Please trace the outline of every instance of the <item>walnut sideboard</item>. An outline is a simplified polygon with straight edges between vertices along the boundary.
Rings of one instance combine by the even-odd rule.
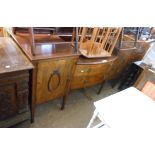
[[[29,41],[29,36],[26,34],[19,34],[17,35],[13,34],[9,34],[12,38],[27,56],[31,62],[34,66],[32,74],[32,118],[34,118],[35,108],[36,104],[42,104],[57,98],[62,97],[63,101],[61,109],[63,109],[68,95],[70,91],[74,89],[78,89],[94,85],[99,83],[103,83],[106,80],[110,80],[118,78],[126,67],[126,66],[134,61],[141,60],[149,47],[147,43],[140,43],[142,48],[138,49],[120,50],[118,54],[116,51],[116,54],[109,58],[103,59],[87,59],[82,57],[78,51],[75,52],[73,47],[69,44],[58,44],[52,45],[52,39],[58,40],[60,38],[46,38],[51,40],[42,40],[42,38],[37,35],[35,47],[35,55],[32,54],[31,49],[31,44]]]

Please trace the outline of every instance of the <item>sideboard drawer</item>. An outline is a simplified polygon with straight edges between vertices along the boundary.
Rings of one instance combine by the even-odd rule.
[[[77,65],[74,73],[74,76],[87,76],[90,69],[90,66],[88,65]]]
[[[108,75],[110,71],[111,66],[111,62],[106,62],[108,63],[92,64],[86,65],[88,64],[77,65],[74,73],[73,78],[71,82],[71,89],[75,89],[82,88],[94,85],[100,83],[105,80],[105,79]]]
[[[99,65],[77,65],[74,73],[74,76],[91,76],[99,74],[103,72],[103,68],[101,64],[97,64]]]
[[[95,76],[87,76],[73,77],[72,81],[71,82],[71,89],[76,89],[88,87],[102,82],[104,79],[105,78],[101,75],[99,74]]]
[[[72,81],[71,82],[71,89],[76,89],[83,88],[85,83],[84,80],[85,82],[85,76],[81,76],[79,77],[73,77]]]
[[[104,82],[104,78],[101,73],[101,76],[99,73],[98,75],[90,77],[87,77],[84,82],[84,87],[87,87],[92,86],[96,84],[101,83],[103,80]]]

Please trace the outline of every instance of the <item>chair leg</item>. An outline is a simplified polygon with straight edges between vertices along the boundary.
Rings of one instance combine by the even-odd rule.
[[[105,82],[104,80],[101,84],[99,89],[97,93],[99,95],[101,92],[105,83]]]
[[[87,124],[87,128],[90,128],[92,124],[98,115],[98,114],[97,110],[95,110],[91,119],[88,125]]]

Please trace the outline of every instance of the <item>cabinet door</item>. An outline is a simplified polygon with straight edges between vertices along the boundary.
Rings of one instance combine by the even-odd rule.
[[[36,99],[38,104],[46,102],[53,99],[64,95],[65,93],[67,82],[69,80],[71,69],[72,71],[72,65],[73,63],[72,59],[59,59],[57,60],[43,61],[38,64],[37,81]]]

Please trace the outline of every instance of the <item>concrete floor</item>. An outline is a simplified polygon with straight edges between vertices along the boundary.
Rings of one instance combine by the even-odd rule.
[[[67,103],[65,108],[62,112],[60,109],[61,99],[57,99],[47,103],[38,106],[36,110],[35,121],[36,122],[31,125],[32,128],[85,128],[88,124],[92,116],[94,111],[94,107],[93,102],[115,93],[118,91],[117,88],[112,89],[110,83],[106,82],[104,86],[100,95],[96,95],[100,85],[98,85],[88,88],[84,91],[83,89],[79,90],[75,90],[71,92],[67,100]]]

